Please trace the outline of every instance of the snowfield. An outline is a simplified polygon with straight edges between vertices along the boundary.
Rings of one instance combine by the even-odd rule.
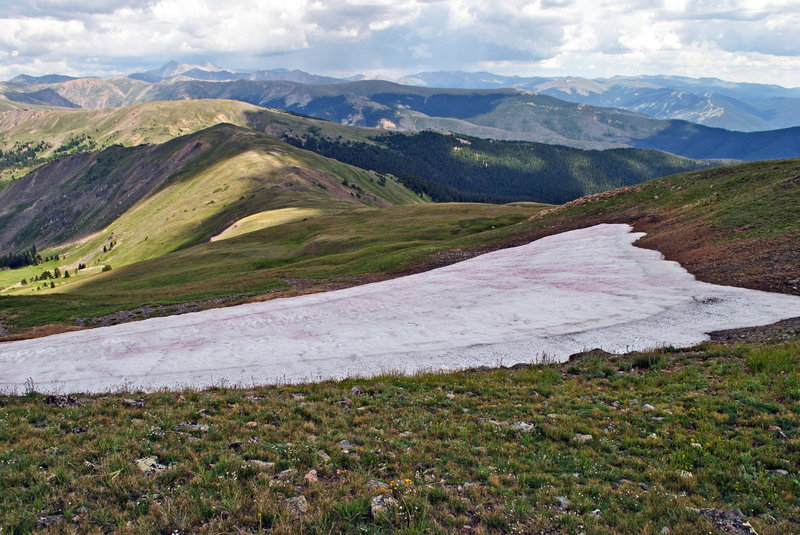
[[[538,361],[543,357],[564,361],[570,354],[597,347],[613,352],[695,344],[707,339],[707,331],[761,325],[800,315],[800,297],[700,283],[676,263],[665,261],[659,253],[631,245],[640,236],[627,225],[601,225],[541,239],[524,246],[501,250],[429,272],[338,291],[268,301],[0,344],[0,389],[19,393],[32,385],[39,392],[107,391],[122,387],[151,389],[292,382],[396,372],[449,369]]]

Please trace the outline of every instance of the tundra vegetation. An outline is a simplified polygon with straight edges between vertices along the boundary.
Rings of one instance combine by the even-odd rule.
[[[666,349],[626,355],[587,353],[566,363],[469,370],[460,373],[388,374],[374,378],[255,388],[224,386],[203,391],[115,392],[98,395],[43,396],[30,383],[25,394],[0,396],[0,525],[6,533],[152,532],[245,533],[631,533],[712,533],[715,527],[702,512],[707,509],[741,509],[760,535],[792,533],[800,516],[800,330],[796,324],[757,344],[706,344],[689,349]]]

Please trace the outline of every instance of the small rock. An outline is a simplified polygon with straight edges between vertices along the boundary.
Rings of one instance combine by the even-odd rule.
[[[193,422],[181,422],[176,428],[183,431],[198,431],[206,434],[209,430],[209,426],[206,424],[201,424]]]
[[[287,469],[278,473],[275,478],[281,481],[287,481],[292,479],[297,473],[297,469]]]
[[[204,408],[197,412],[202,416],[205,417],[209,417],[211,414],[209,410]]]
[[[663,526],[660,531],[660,534],[665,535],[667,535],[671,533],[673,531],[667,526]]]
[[[651,439],[657,440],[658,438],[657,434],[655,433],[651,433],[649,436],[650,440]]]
[[[591,441],[594,437],[590,434],[583,434],[577,433],[573,438],[574,441],[581,443],[585,443]]]
[[[250,427],[258,427],[259,424],[257,422],[253,421],[247,421],[249,422],[245,423],[245,426]]]
[[[74,434],[82,434],[87,432],[85,428],[81,427],[76,427],[71,430],[71,432]]]
[[[270,469],[274,468],[275,464],[274,462],[266,462],[261,460],[255,459],[250,459],[245,462],[247,462],[253,464],[258,467],[262,469]]]
[[[655,410],[655,407],[653,405],[646,403],[641,408],[645,411],[650,411]]]
[[[304,480],[305,480],[309,482],[314,482],[318,481],[318,474],[316,470],[312,469],[306,475],[305,473]]]
[[[344,439],[336,443],[336,445],[340,447],[343,451],[345,453],[347,453],[352,447],[353,449],[353,444],[348,440]]]
[[[490,424],[496,426],[502,427],[510,425],[506,422],[502,422],[494,419],[481,418],[477,418],[476,422],[480,425],[481,424]]]
[[[414,434],[410,431],[406,430],[407,431],[400,432],[399,435],[400,436],[405,438],[406,437],[412,436]]]
[[[291,512],[296,515],[304,514],[308,512],[309,508],[308,502],[303,495],[291,498],[284,500],[284,502]]]
[[[317,453],[321,459],[324,463],[329,463],[331,462],[331,458],[326,452],[322,450],[318,450]]]
[[[348,406],[350,406],[352,402],[351,401],[349,398],[345,397],[343,397],[341,401],[336,402],[337,405]]]
[[[788,476],[789,472],[787,470],[783,469],[772,469],[770,470],[766,470],[770,473],[772,473],[781,476]]]
[[[531,433],[534,429],[534,425],[526,422],[518,421],[510,426],[511,429],[520,431],[526,433]]]
[[[71,407],[75,407],[81,405],[81,401],[77,398],[68,395],[66,396],[49,395],[44,398],[44,403],[49,405],[53,405],[59,408]]]
[[[55,514],[49,515],[42,515],[38,517],[37,524],[40,527],[49,527],[54,525],[64,520],[65,520],[64,514],[60,512]]]
[[[166,466],[158,462],[158,458],[154,456],[145,457],[134,460],[134,464],[136,465],[139,470],[147,475],[152,475],[161,472],[166,469]]]
[[[639,404],[639,400],[636,398],[632,398],[627,401],[628,406],[629,405],[635,405]]]
[[[397,500],[390,496],[383,494],[373,497],[371,501],[371,512],[373,519],[385,518],[388,515],[396,508],[398,504]]]
[[[382,493],[390,493],[390,487],[385,483],[381,481],[377,480],[369,480],[366,484],[367,489],[373,492]]]
[[[564,510],[568,510],[570,506],[571,502],[567,497],[561,496],[557,496],[554,498],[558,501],[558,505],[560,509]]]
[[[702,446],[701,444],[696,442],[692,442],[691,444],[690,442],[691,447],[696,448],[702,448]]]
[[[143,399],[131,399],[125,398],[127,399],[123,399],[123,403],[124,403],[129,406],[136,408],[143,408],[145,404],[145,400]]]
[[[356,396],[363,396],[364,392],[361,386],[359,385],[355,385],[355,386],[351,388],[350,393],[351,395]]]
[[[784,433],[781,427],[777,426],[769,426],[768,430],[776,433],[779,439],[784,440],[788,440],[788,436]]]
[[[531,397],[539,397],[539,393],[538,392],[534,390],[535,391],[531,391],[530,396]]]
[[[455,398],[455,394],[451,393],[447,393],[446,396],[448,400],[454,400]]]
[[[306,395],[307,394],[301,393],[292,393],[291,395],[292,399],[297,400],[301,400],[305,399]]]
[[[727,511],[719,509],[702,509],[697,512],[707,518],[721,531],[735,535],[757,535],[756,531],[751,526],[742,512],[738,509]]]
[[[599,518],[601,515],[602,514],[600,509],[596,509],[592,511],[589,514],[596,518]]]

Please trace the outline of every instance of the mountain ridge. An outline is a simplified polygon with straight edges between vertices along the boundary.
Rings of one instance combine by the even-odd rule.
[[[149,101],[211,99],[233,99],[264,107],[278,108],[344,124],[402,130],[445,130],[467,135],[500,139],[533,141],[591,149],[633,147],[663,150],[687,157],[751,160],[800,156],[797,131],[782,129],[742,136],[742,132],[711,128],[684,121],[655,119],[644,113],[574,102],[520,88],[470,89],[444,89],[409,86],[381,80],[343,81],[309,84],[286,80],[260,81],[239,79],[234,81],[205,81],[178,75],[153,83],[122,77],[107,79],[77,79],[59,83],[29,86],[11,85],[16,92],[50,91],[72,104],[83,107],[116,107]],[[640,108],[653,113],[649,108],[669,106],[646,97],[638,97]],[[716,114],[713,107],[702,109],[709,118]],[[737,109],[743,114],[751,113],[742,103]],[[752,91],[750,86],[740,86],[740,92]],[[591,95],[603,94],[590,92],[591,88],[578,91]],[[180,70],[193,66],[183,65],[172,69]],[[280,76],[286,78],[289,71],[280,71]],[[780,115],[775,109],[763,112]],[[707,147],[705,152],[698,152],[697,147]]]

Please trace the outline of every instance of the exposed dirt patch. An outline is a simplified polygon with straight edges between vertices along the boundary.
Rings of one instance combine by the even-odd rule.
[[[161,316],[190,313],[212,308],[247,302],[255,294],[242,294],[229,296],[185,303],[165,305],[147,305],[125,310],[118,311],[107,315],[93,318],[76,318],[75,323],[78,328],[107,326]]]
[[[395,278],[395,276],[386,274],[367,274],[369,275],[339,277],[323,279],[312,279],[281,277],[282,281],[290,285],[294,291],[293,293],[301,294],[342,289],[350,287],[369,283],[378,282]],[[282,292],[281,298],[285,296],[287,292]]]
[[[84,327],[65,324],[47,324],[30,328],[22,331],[10,334],[6,331],[0,332],[0,342],[13,341],[42,337],[67,332],[82,330]]]
[[[666,221],[655,219],[634,222],[634,229],[648,233],[635,244],[641,247],[660,251],[667,259],[676,261],[700,280],[713,283],[796,295],[800,294],[800,235],[794,234],[771,239],[747,238],[737,240],[734,233],[726,233],[684,222]]]
[[[756,344],[769,343],[777,343],[800,339],[800,317],[796,317],[777,322],[766,326],[717,331],[709,333],[712,341],[723,343],[752,343]]]

